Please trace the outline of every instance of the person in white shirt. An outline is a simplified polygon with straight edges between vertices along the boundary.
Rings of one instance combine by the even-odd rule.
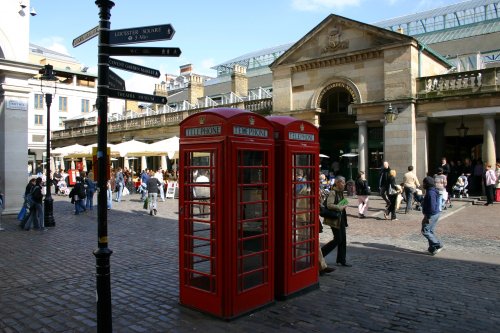
[[[163,177],[163,173],[161,168],[157,170],[158,171],[154,174],[154,178],[158,179],[160,183],[159,189],[160,191],[160,197],[163,203],[165,200],[164,185],[165,183]]]
[[[408,166],[408,172],[404,174],[403,178],[404,188],[404,192],[406,203],[405,215],[411,212],[412,203],[416,190],[420,185],[418,179],[414,173],[413,170],[413,166]]]
[[[493,171],[490,163],[487,163],[486,168],[485,177],[486,195],[487,199],[487,203],[485,203],[485,206],[492,205],[493,203],[494,191],[495,185],[497,181],[497,177],[495,171]]]

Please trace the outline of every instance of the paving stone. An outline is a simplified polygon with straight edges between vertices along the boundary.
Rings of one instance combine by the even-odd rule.
[[[370,198],[370,217],[362,220],[356,217],[355,198],[348,208],[349,220],[347,257],[353,268],[338,267],[336,271],[320,278],[320,288],[306,294],[280,302],[228,322],[198,312],[179,305],[177,199],[159,203],[159,215],[153,218],[145,214],[136,194],[108,210],[108,227],[109,245],[113,253],[110,259],[113,330],[117,332],[267,332],[272,331],[297,332],[496,332],[500,324],[500,301],[493,291],[498,290],[498,278],[500,271],[500,205],[486,207],[458,201],[442,215],[436,231],[446,248],[436,256],[428,256],[426,241],[420,233],[421,213],[398,214],[399,222],[381,220],[383,204],[379,197]],[[96,328],[95,258],[93,252],[97,246],[96,210],[80,216],[71,215],[73,208],[67,198],[55,197],[54,210],[56,226],[45,233],[25,232],[19,229],[14,218],[4,217],[1,225],[6,229],[0,235],[0,332],[94,332]],[[327,227],[320,237],[323,243],[332,238],[331,231]],[[325,258],[332,267],[335,263],[335,252]]]

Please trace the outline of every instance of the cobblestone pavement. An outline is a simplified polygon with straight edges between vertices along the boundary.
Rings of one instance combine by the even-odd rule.
[[[178,252],[177,199],[159,203],[159,213],[156,217],[147,215],[137,195],[131,195],[108,211],[109,246],[114,252],[111,258],[113,328],[115,332],[267,332],[279,330],[285,332],[497,332],[500,326],[499,278],[500,269],[500,204],[486,207],[465,202],[455,202],[453,207],[444,212],[437,230],[446,247],[437,257],[426,254],[426,241],[420,234],[421,213],[398,214],[399,221],[383,220],[381,198],[371,197],[369,217],[362,220],[357,218],[356,199],[350,198],[348,238],[348,260],[354,267],[337,267],[336,272],[320,277],[320,288],[301,296],[278,302],[228,323],[178,305]],[[92,253],[97,246],[96,210],[78,216],[72,215],[72,207],[67,198],[56,197],[54,204],[56,227],[44,232],[20,230],[14,217],[3,217],[0,235],[0,332],[96,332],[95,295],[95,258]],[[332,237],[327,228],[320,236],[323,242]],[[335,261],[335,251],[326,258],[332,267]]]

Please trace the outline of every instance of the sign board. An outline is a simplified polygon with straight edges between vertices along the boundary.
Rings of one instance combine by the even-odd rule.
[[[137,43],[149,42],[165,40],[171,40],[175,32],[173,28],[169,23],[164,25],[148,26],[124,29],[116,30],[109,30],[109,45],[115,45]]]
[[[8,99],[7,102],[7,107],[8,109],[17,110],[28,111],[28,103],[26,100],[16,99],[17,100],[12,99]]]
[[[95,27],[86,32],[78,37],[74,39],[72,44],[74,48],[80,45],[93,38],[99,34],[99,26],[95,26]]]
[[[134,64],[120,60],[111,58],[108,60],[109,66],[127,71],[154,77],[156,78],[160,77],[160,71],[158,70]]]
[[[169,181],[167,184],[167,190],[166,188],[165,198],[170,198],[174,199],[175,197],[175,189],[177,182],[173,182]]]
[[[116,98],[129,100],[133,100],[151,103],[158,104],[167,104],[167,98],[163,96],[151,95],[134,92],[125,91],[113,89],[108,89],[108,96],[112,98]]]
[[[108,83],[110,88],[120,90],[126,90],[125,83],[125,81],[119,76],[115,73],[113,71],[109,70],[109,74],[108,76],[109,80]]]
[[[180,48],[162,47],[109,47],[108,52],[110,56],[147,56],[170,57],[178,57],[182,54]]]

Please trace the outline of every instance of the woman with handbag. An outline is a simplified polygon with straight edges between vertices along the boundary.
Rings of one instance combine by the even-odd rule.
[[[335,179],[335,184],[326,201],[326,206],[333,214],[325,217],[323,223],[331,227],[334,238],[321,248],[322,255],[325,257],[338,246],[336,264],[346,267],[351,267],[351,265],[346,262],[346,237],[347,217],[345,209],[347,206],[346,201],[343,194],[346,182],[344,177],[338,175]]]
[[[386,212],[384,212],[384,216],[387,220],[390,213],[391,219],[396,221],[398,220],[396,216],[396,202],[398,194],[399,194],[396,185],[396,171],[392,168],[389,173],[388,184],[388,195],[390,203],[388,208]]]

